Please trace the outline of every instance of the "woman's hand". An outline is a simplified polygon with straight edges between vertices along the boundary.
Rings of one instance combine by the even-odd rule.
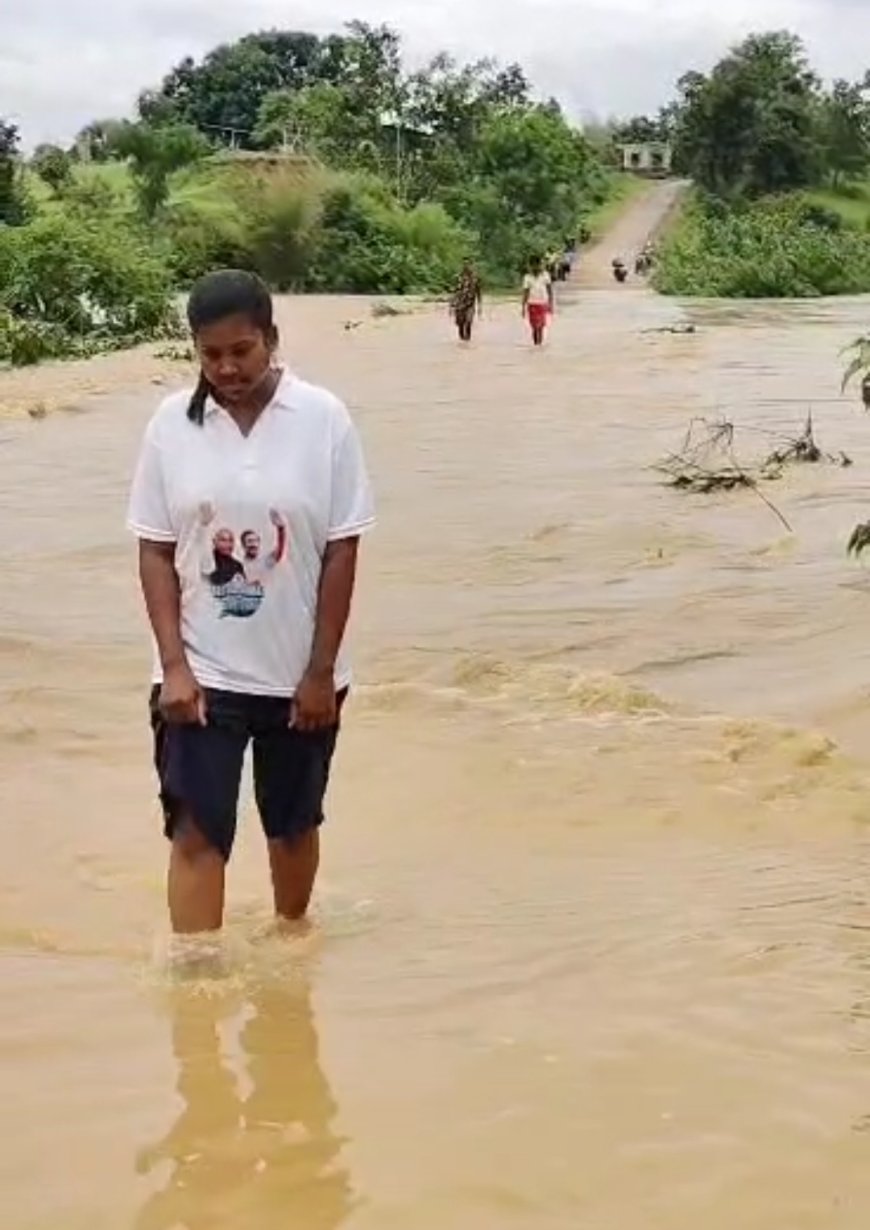
[[[291,706],[291,726],[303,733],[309,733],[331,728],[337,724],[337,703],[333,671],[319,672],[309,669],[299,685]]]
[[[160,711],[164,719],[171,725],[207,725],[207,714],[204,693],[186,662],[165,671],[159,702]]]

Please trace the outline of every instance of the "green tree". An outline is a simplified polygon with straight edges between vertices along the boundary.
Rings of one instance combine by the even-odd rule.
[[[491,74],[484,83],[483,94],[487,103],[497,108],[524,108],[531,105],[531,86],[522,67],[516,63],[512,63],[502,68],[493,64]]]
[[[820,115],[820,136],[826,168],[835,187],[845,179],[853,179],[862,176],[870,163],[870,105],[864,85],[851,84],[843,80],[836,80],[830,93],[822,100]]]
[[[258,42],[255,36],[249,36],[234,44],[221,46],[210,53],[199,68],[188,57],[171,73],[157,93],[143,95],[139,103],[140,116],[148,125],[184,124],[193,126],[215,138],[250,147],[260,105],[265,95],[285,85],[276,61]]]
[[[407,196],[416,201],[440,197],[467,182],[482,129],[492,115],[503,112],[521,113],[530,107],[528,81],[518,64],[501,68],[494,61],[484,60],[461,66],[447,53],[439,53],[425,66],[404,80],[401,98],[401,138]]]
[[[348,70],[348,36],[335,35],[322,39],[312,33],[274,30],[250,34],[234,43],[218,46],[199,64],[187,56],[167,76],[158,89],[144,93],[139,100],[139,114],[146,123],[163,126],[169,123],[190,123],[215,139],[246,147],[253,147],[261,109],[267,96],[280,91],[294,92],[321,81],[336,83],[344,79]]]
[[[31,159],[31,165],[41,179],[59,195],[68,187],[71,181],[73,161],[70,155],[59,146],[48,144],[44,144],[37,147]]]
[[[523,224],[530,226],[550,225],[563,239],[577,224],[586,188],[592,153],[583,135],[545,107],[537,107],[521,112],[497,112],[490,117],[481,132],[477,164],[479,177],[494,187],[505,207]]]
[[[820,95],[818,81],[810,70],[801,40],[786,31],[750,36],[715,67],[709,76],[694,72],[682,77],[675,123],[678,165],[708,192],[718,197],[757,196],[806,186],[815,180],[819,167],[816,120]]]
[[[144,123],[128,123],[121,126],[112,139],[112,147],[116,155],[129,161],[133,175],[140,210],[146,218],[153,218],[166,203],[169,193],[169,180],[173,173],[200,160],[208,154],[210,147],[205,138],[194,127],[179,124],[155,129]]]
[[[75,148],[82,159],[86,161],[101,162],[107,161],[113,157],[113,140],[122,126],[122,122],[114,119],[103,119],[93,121],[82,129],[78,134],[75,140]]]
[[[19,133],[16,125],[0,118],[0,223],[12,226],[20,225],[26,218],[26,202],[19,171]]]
[[[617,143],[638,144],[660,141],[666,138],[666,133],[660,120],[645,116],[636,116],[617,126],[613,137]]]
[[[255,131],[257,145],[267,148],[279,148],[287,140],[298,140],[303,151],[315,155],[325,162],[338,166],[347,161],[353,148],[355,130],[357,142],[363,138],[358,131],[350,96],[343,87],[324,81],[305,87],[297,91],[280,90],[266,96],[261,106]]]

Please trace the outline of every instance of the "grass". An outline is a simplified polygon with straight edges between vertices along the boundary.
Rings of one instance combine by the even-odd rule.
[[[830,187],[816,189],[807,194],[812,202],[839,214],[848,225],[863,229],[870,227],[870,181],[856,181],[837,188]]]

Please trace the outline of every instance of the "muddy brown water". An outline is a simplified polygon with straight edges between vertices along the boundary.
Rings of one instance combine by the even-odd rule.
[[[78,414],[0,423],[2,582],[0,589],[0,771],[5,852],[0,863],[0,1047],[4,1112],[0,1156],[1,1224],[11,1230],[545,1230],[864,1230],[870,1208],[870,974],[868,714],[870,579],[843,552],[852,525],[867,512],[870,422],[837,392],[841,347],[866,325],[867,302],[678,306],[638,291],[567,291],[547,350],[532,354],[513,304],[492,308],[470,350],[458,350],[439,308],[376,324],[365,301],[294,301],[282,305],[286,350],[299,371],[342,392],[355,407],[377,487],[381,526],[366,545],[355,632],[358,683],[338,760],[314,934],[292,942],[270,939],[265,860],[250,809],[231,879],[226,976],[179,984],[168,971],[162,881],[165,856],[149,772],[145,708],[148,650],[122,518],[127,480],[139,435],[160,391],[132,373]],[[696,415],[730,414],[738,423],[790,431],[813,406],[821,444],[854,454],[854,469],[804,468],[769,490],[795,530],[791,536],[751,491],[703,499],[664,491],[649,468]],[[693,337],[643,332],[685,318],[699,326]]]

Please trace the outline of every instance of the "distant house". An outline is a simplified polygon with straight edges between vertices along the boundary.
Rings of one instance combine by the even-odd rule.
[[[673,160],[672,146],[668,142],[658,141],[627,143],[619,145],[623,170],[650,176],[667,176],[671,172]]]

